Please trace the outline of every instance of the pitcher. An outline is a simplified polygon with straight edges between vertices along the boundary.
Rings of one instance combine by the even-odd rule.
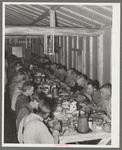
[[[83,133],[87,133],[89,131],[88,118],[86,114],[82,114],[84,115],[79,115],[78,124],[77,128],[78,132]]]

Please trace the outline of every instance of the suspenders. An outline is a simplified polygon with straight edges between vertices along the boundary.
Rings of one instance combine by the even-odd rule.
[[[36,120],[40,120],[38,118],[34,118],[29,121],[26,123],[26,120],[28,116],[27,115],[24,119],[23,123],[22,132],[22,142],[24,145],[24,139],[25,127],[27,127],[27,125],[31,122],[35,121]]]

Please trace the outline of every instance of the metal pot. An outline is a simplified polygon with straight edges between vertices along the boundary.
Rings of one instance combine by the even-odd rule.
[[[41,78],[41,82],[44,83],[45,83],[46,79],[45,80],[45,75],[42,75]]]
[[[78,120],[77,131],[81,133],[87,133],[89,130],[88,118],[86,114],[82,114],[84,115],[80,115]]]

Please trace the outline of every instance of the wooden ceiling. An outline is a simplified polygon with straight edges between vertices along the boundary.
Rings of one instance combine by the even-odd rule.
[[[56,23],[56,27],[60,27],[77,28],[83,28],[92,29],[97,28],[97,29],[102,27],[111,26],[112,24],[112,14],[113,10],[111,5],[79,5],[81,4],[75,5],[51,5],[33,4],[19,4],[15,3],[17,4],[5,4],[5,25],[18,26],[33,26],[50,27],[50,9],[55,11],[55,13],[56,19],[55,17]]]

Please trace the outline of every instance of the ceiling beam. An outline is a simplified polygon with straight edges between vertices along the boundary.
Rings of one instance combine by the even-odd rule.
[[[55,27],[55,11],[54,10],[50,10],[50,27]]]
[[[39,35],[34,35],[36,36],[30,35],[32,36],[5,36],[6,39],[24,39],[35,38],[33,39],[37,38],[41,38],[42,37],[43,38],[45,36]]]
[[[55,5],[53,6],[48,10],[36,19],[29,25],[34,25],[39,21],[43,20],[45,18],[50,15],[50,9],[54,11],[61,7],[63,5]]]
[[[91,36],[98,35],[104,33],[103,30],[92,29],[76,28],[68,28],[52,27],[45,27],[29,26],[20,26],[22,27],[16,26],[5,26],[5,35],[47,35],[45,34],[50,35],[52,35],[52,31],[54,31],[54,35],[57,36]]]

